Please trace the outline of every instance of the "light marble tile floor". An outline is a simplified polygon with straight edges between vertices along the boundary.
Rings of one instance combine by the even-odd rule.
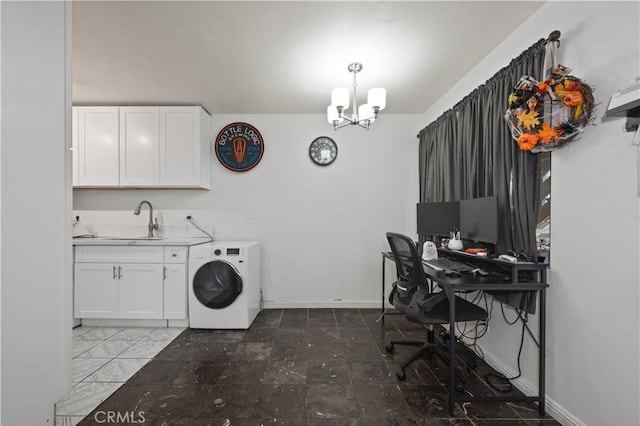
[[[73,386],[71,392],[56,403],[56,425],[74,426],[78,423],[96,407],[113,393],[182,332],[185,328],[97,327],[87,327],[79,326],[72,331],[72,376]]]

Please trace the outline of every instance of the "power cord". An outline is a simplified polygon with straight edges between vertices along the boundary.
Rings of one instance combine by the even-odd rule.
[[[506,316],[504,309],[504,305],[505,304],[501,303],[501,309],[504,320],[510,325],[517,324],[518,320],[522,321],[523,325],[524,325],[525,329],[533,341],[535,345],[539,348],[540,347],[539,343],[533,334],[528,325],[528,312],[524,311],[524,317],[521,310],[516,309],[516,313],[519,317],[510,322]]]
[[[512,321],[509,320],[506,316],[506,314],[504,310],[504,304],[502,303],[500,303],[502,315],[505,321],[508,325],[513,325],[517,323],[519,319],[523,318],[520,315]]]
[[[511,377],[507,377],[502,373],[496,370],[488,364],[492,371],[484,376],[488,385],[496,391],[500,393],[509,393],[514,387],[510,381],[522,377],[521,359],[524,343],[525,329],[536,346],[539,348],[539,343],[528,326],[528,312],[516,309],[517,317],[513,320],[509,320],[504,309],[504,305],[501,301],[500,305],[503,318],[508,325],[515,325],[519,320],[522,324],[522,327],[517,359],[517,374]],[[476,321],[471,330],[467,329],[467,324],[461,326],[456,322],[456,329],[460,336],[460,341],[474,352],[480,360],[485,360],[484,352],[476,342],[488,332],[490,320],[493,312],[493,300],[489,304],[488,295],[484,292],[480,292],[472,298],[471,302],[477,303],[482,301],[487,312],[487,320],[483,321]],[[506,382],[507,383],[497,383],[496,379]]]
[[[456,323],[456,330],[463,345],[471,349],[480,359],[484,359],[484,358],[481,348],[477,345],[478,340],[484,336],[489,330],[490,310],[487,295],[482,291],[478,291],[470,301],[466,296],[466,293],[463,297],[472,303],[477,304],[484,302],[485,308],[488,314],[488,318],[485,320],[480,320],[473,322],[474,325],[470,327],[466,321],[462,327],[460,323]]]
[[[518,371],[517,375],[511,377],[507,377],[502,373],[490,367],[494,371],[486,374],[485,377],[486,382],[496,391],[502,393],[509,393],[513,388],[513,384],[509,381],[520,378],[522,374],[521,367],[521,356],[523,347],[524,337],[524,333],[526,325],[526,321],[522,321],[522,329],[519,350],[518,349],[517,364]],[[505,383],[495,383],[491,378],[496,378],[500,380],[507,382]],[[498,387],[502,385],[502,388]]]
[[[214,240],[212,235],[203,229],[199,226],[192,220],[192,216],[188,215],[186,218],[194,227],[209,237],[212,242]]]
[[[512,321],[509,321],[504,310],[504,304],[501,302],[501,309],[503,317],[508,324],[512,325],[520,321],[522,324],[521,336],[517,359],[517,375],[510,377],[508,377],[492,368],[493,372],[486,375],[485,378],[488,384],[496,391],[502,393],[510,392],[513,387],[510,381],[520,378],[522,376],[521,363],[521,355],[523,350],[525,329],[538,349],[540,345],[528,326],[528,311],[524,311],[524,316],[521,310],[515,309],[518,317]],[[495,378],[508,382],[500,384],[494,382],[491,378]],[[503,388],[499,388],[499,386],[503,386]]]

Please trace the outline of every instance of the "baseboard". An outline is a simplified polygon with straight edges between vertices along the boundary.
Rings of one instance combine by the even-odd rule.
[[[89,319],[82,319],[82,326],[87,326],[119,327],[176,327],[167,322],[173,320],[159,319]]]
[[[263,309],[270,309],[321,308],[349,308],[372,309],[381,309],[381,300],[340,300],[329,300],[325,301],[311,300],[280,301],[266,300],[263,301]]]
[[[567,410],[556,401],[548,396],[545,397],[546,412],[563,425],[585,426],[586,424]],[[509,377],[517,376],[517,371],[515,371],[486,349],[485,347],[481,346],[482,351],[484,355],[484,360],[493,368]],[[538,391],[538,386],[526,379],[522,377],[511,381],[513,385],[526,395],[531,396],[537,395]]]
[[[167,319],[167,327],[174,327],[185,328],[189,327],[189,321],[188,319],[176,320],[169,319],[168,321]]]

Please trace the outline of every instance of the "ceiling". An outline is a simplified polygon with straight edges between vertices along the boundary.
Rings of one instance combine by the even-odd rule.
[[[352,86],[352,76],[346,69],[350,62],[361,62],[364,68],[358,75],[358,103],[366,103],[366,90],[378,86],[387,88],[387,113],[402,114],[422,113],[538,8],[543,2],[505,1],[385,1],[282,1],[73,1],[73,100],[76,105],[199,104],[213,114],[324,114],[330,101],[330,90],[336,86]],[[522,45],[527,46],[543,35],[535,34]]]

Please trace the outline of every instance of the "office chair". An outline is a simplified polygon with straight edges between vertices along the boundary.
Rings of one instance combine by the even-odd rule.
[[[395,345],[419,346],[421,348],[400,365],[401,372],[396,375],[399,380],[404,381],[406,377],[406,369],[409,365],[423,356],[435,354],[445,362],[449,362],[446,350],[442,350],[435,342],[434,330],[433,326],[437,324],[449,324],[449,318],[448,299],[443,291],[435,292],[435,285],[428,280],[423,270],[422,261],[418,254],[415,242],[407,236],[400,234],[388,232],[386,236],[390,246],[396,266],[397,280],[393,285],[389,299],[390,303],[410,321],[428,325],[426,341],[391,341],[386,347],[387,353],[393,353]],[[488,312],[476,305],[456,296],[455,305],[456,311],[455,322],[486,320]],[[458,371],[459,380],[455,388],[461,392],[464,388],[464,380]]]

